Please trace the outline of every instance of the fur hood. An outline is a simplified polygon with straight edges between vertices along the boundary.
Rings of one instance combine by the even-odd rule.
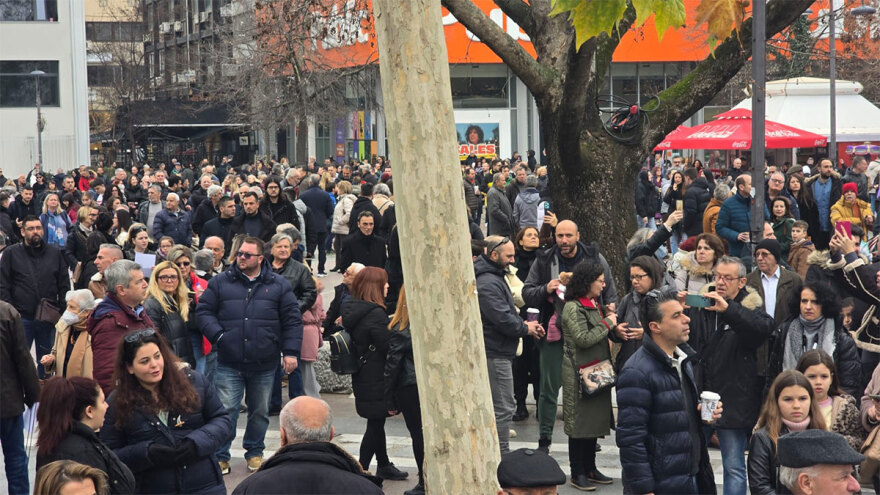
[[[680,267],[684,270],[692,277],[713,276],[713,271],[711,268],[707,269],[697,262],[695,258],[695,253],[692,252],[680,259]]]
[[[820,177],[822,175],[817,173],[805,179],[804,182],[805,185],[810,185]],[[832,170],[831,178],[833,179],[840,180],[841,178],[840,174],[836,171]]]
[[[746,292],[746,296],[739,302],[743,307],[749,310],[755,310],[763,306],[763,299],[760,295],[757,290],[747,285],[742,289]],[[713,282],[710,284],[705,285],[700,292],[704,293],[716,290],[715,289],[715,283]]]
[[[842,267],[845,263],[841,263],[835,264],[831,262],[830,252],[827,250],[817,250],[808,255],[807,260],[808,264],[818,266],[824,270],[831,270]],[[863,260],[867,265],[872,262],[859,252],[859,258]]]

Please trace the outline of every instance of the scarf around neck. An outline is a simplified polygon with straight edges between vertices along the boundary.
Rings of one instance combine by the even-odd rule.
[[[807,321],[800,316],[791,322],[785,345],[782,370],[795,369],[799,359],[806,350],[820,349],[833,356],[835,348],[835,323],[833,319],[829,319],[823,316],[812,321]],[[803,345],[806,339],[807,345]]]

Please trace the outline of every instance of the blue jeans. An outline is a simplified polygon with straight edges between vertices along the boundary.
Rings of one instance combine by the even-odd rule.
[[[723,495],[746,495],[747,491],[745,450],[747,449],[750,430],[746,429],[733,429],[715,428],[718,438],[722,455],[723,473]],[[704,427],[707,441],[711,436],[712,427]]]
[[[26,335],[28,350],[36,340],[36,359],[38,367],[39,379],[46,379],[44,367],[40,362],[41,358],[51,352],[55,339],[55,328],[52,324],[30,319],[21,318]]]
[[[281,379],[284,373],[283,368],[280,364],[275,372],[270,403],[270,410],[275,409],[280,409],[282,406]],[[289,399],[304,395],[301,370],[298,366],[296,370],[288,375],[288,393]]]
[[[202,340],[202,336],[194,333],[191,336],[191,342],[196,362],[196,371],[205,376],[210,383],[214,384],[214,376],[216,372],[217,362],[217,354],[216,350],[212,350],[208,355],[203,354]]]
[[[19,415],[12,417],[0,419],[0,440],[5,462],[5,473],[8,484],[8,492],[12,495],[25,495],[29,494],[28,459],[24,444],[24,430],[23,415]]]
[[[674,232],[670,238],[670,254],[673,255],[678,251],[678,247],[680,243],[687,239],[687,234]]]
[[[654,217],[648,217],[647,223],[643,222],[643,218],[637,215],[637,228],[649,228],[656,231],[656,222]]]
[[[215,378],[215,385],[220,400],[230,416],[234,425],[237,425],[241,401],[245,397],[248,417],[242,447],[246,450],[245,459],[262,456],[265,445],[265,436],[269,423],[268,409],[274,375],[274,370],[254,372],[243,372],[218,363]],[[219,461],[229,461],[232,439],[217,450],[216,454]]]

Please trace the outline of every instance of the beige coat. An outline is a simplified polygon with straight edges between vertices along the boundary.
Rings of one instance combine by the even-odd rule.
[[[67,342],[71,331],[77,331],[60,320],[56,325],[56,337],[51,353],[55,358],[54,363],[45,367],[47,372],[57,370],[59,375],[64,368],[65,361],[69,360],[66,377],[81,376],[93,379],[93,360],[90,334],[86,331],[85,324],[87,317],[82,324],[82,330],[73,347],[70,356],[66,356]]]

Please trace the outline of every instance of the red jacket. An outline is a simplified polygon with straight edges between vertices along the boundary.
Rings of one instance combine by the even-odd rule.
[[[142,307],[139,315],[123,303],[113,294],[108,293],[102,302],[97,306],[88,319],[87,328],[92,340],[93,368],[93,378],[102,388],[107,397],[115,387],[115,383],[113,379],[114,366],[118,347],[123,336],[130,331],[147,328],[155,328],[153,323]]]

